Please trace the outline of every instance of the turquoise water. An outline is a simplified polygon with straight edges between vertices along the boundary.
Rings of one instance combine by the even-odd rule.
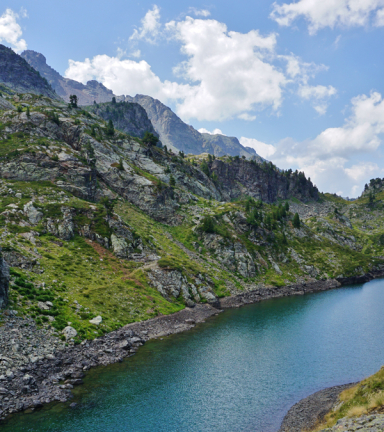
[[[133,357],[122,363],[90,371],[85,380],[86,384],[77,388],[74,400],[80,405],[74,409],[67,408],[69,404],[53,404],[36,413],[15,415],[7,424],[0,426],[1,432],[37,431],[42,432],[193,431],[252,431],[269,432],[276,431],[289,407],[302,398],[325,387],[356,381],[377,371],[384,363],[384,280],[377,280],[366,284],[310,295],[272,300],[225,312],[188,332],[148,343]]]

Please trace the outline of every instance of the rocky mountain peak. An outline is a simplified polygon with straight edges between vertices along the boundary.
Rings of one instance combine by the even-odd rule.
[[[29,93],[46,96],[54,99],[58,99],[58,96],[47,81],[47,80],[43,78],[37,70],[30,66],[26,60],[17,54],[12,49],[0,44],[0,82],[12,90],[22,93]]]

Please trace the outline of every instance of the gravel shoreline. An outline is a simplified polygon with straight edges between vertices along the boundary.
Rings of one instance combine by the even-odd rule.
[[[331,387],[321,390],[301,400],[292,406],[284,418],[280,428],[278,432],[300,432],[304,430],[308,430],[316,425],[333,407],[337,403],[339,394],[344,390],[351,387],[357,383],[351,383],[343,385]]]
[[[324,280],[278,288],[261,288],[234,296],[221,299],[214,304],[198,304],[193,308],[188,308],[171,315],[157,317],[149,320],[130,324],[93,341],[84,341],[80,344],[67,347],[56,342],[56,347],[48,343],[53,337],[49,332],[38,330],[33,321],[12,316],[5,317],[4,327],[0,327],[0,346],[3,354],[7,348],[7,356],[0,355],[0,364],[3,375],[0,375],[0,423],[10,414],[25,410],[35,410],[52,401],[67,402],[72,396],[71,389],[75,386],[83,383],[84,373],[92,367],[120,362],[125,358],[134,355],[140,346],[149,340],[182,332],[190,329],[212,316],[219,314],[223,309],[237,307],[273,298],[330,290],[348,284],[367,282],[372,279],[384,276],[384,272],[373,272],[366,275],[353,278]],[[20,346],[24,349],[28,347],[27,352],[31,352],[28,356],[20,353]],[[36,342],[35,335],[39,335],[40,342]],[[45,345],[40,341],[45,338]]]

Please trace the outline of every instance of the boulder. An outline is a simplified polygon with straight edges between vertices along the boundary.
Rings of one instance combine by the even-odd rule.
[[[68,326],[64,328],[62,332],[67,340],[73,338],[77,336],[77,332],[73,327],[69,326]]]
[[[98,316],[96,317],[91,320],[89,320],[90,323],[96,325],[100,325],[102,322],[102,317],[100,316]]]
[[[40,222],[40,221],[43,217],[43,213],[38,211],[34,206],[32,201],[31,201],[24,205],[24,213],[28,218],[31,224],[35,225],[36,224]]]

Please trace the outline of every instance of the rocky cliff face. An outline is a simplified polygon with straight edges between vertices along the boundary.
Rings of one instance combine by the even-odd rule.
[[[3,258],[1,251],[1,247],[0,249],[0,309],[6,306],[8,302],[8,298],[9,280],[10,278],[9,267],[8,265]]]
[[[76,95],[78,98],[78,105],[88,105],[93,104],[94,101],[99,102],[106,102],[111,101],[114,95],[112,91],[108,89],[102,84],[94,80],[88,81],[86,85],[76,81],[62,77],[60,74],[47,64],[45,56],[40,53],[30,50],[26,50],[21,55],[30,65],[44,77],[57,93],[60,96],[67,102],[69,102],[69,95]]]
[[[239,158],[234,158],[225,162],[221,160],[215,160],[209,164],[210,172],[216,174],[218,187],[221,193],[223,200],[229,201],[244,196],[249,196],[270,203],[274,202],[278,199],[287,199],[294,197],[304,202],[311,200],[318,200],[319,197],[317,188],[310,181],[306,179],[303,173],[285,172],[280,171],[275,168],[269,163],[258,164]]]
[[[365,187],[361,197],[371,197],[371,200],[376,198],[375,197],[377,193],[378,194],[382,192],[384,192],[384,179],[377,178],[375,179],[371,179],[369,183],[365,185]]]
[[[0,83],[15,91],[22,93],[32,93],[38,95],[42,94],[43,95],[54,99],[58,99],[58,96],[47,81],[21,57],[15,53],[12,49],[6,47],[0,44]]]
[[[122,101],[117,103],[112,103],[94,104],[87,107],[88,111],[93,113],[107,121],[112,120],[115,128],[132,136],[142,138],[147,130],[157,136],[158,135],[149,119],[145,110],[140,104],[125,102]]]
[[[136,95],[135,97],[127,96],[120,97],[117,99],[140,104],[146,111],[151,121],[163,144],[172,149],[180,150],[187,154],[200,154],[204,152],[212,154],[216,156],[230,155],[235,156],[235,155],[244,156],[248,158],[256,157],[257,155],[253,149],[247,148],[241,145],[237,138],[220,135],[216,135],[202,134],[192,127],[183,122],[173,111],[158,100],[149,96],[141,95]]]

